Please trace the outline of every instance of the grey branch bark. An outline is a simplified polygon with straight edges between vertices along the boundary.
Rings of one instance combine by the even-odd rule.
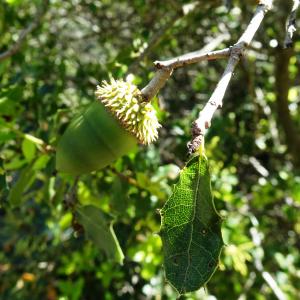
[[[152,79],[141,91],[145,101],[150,101],[164,85],[171,75],[174,69],[205,60],[212,60],[229,57],[227,66],[212,95],[194,123],[192,127],[192,141],[188,143],[188,148],[190,153],[197,151],[202,143],[204,143],[204,136],[211,123],[212,118],[217,109],[223,106],[223,99],[228,86],[236,66],[251,42],[256,32],[260,26],[266,13],[272,8],[273,0],[260,0],[255,12],[251,20],[246,29],[237,42],[233,47],[215,51],[209,50],[205,47],[205,51],[201,50],[189,53],[164,61],[157,61],[154,63],[157,69],[156,73]],[[214,49],[217,45],[215,43],[213,47]],[[225,35],[222,39],[226,39]]]
[[[17,53],[20,49],[28,34],[30,34],[33,30],[37,28],[40,23],[41,19],[45,12],[46,6],[48,6],[49,0],[44,0],[44,2],[41,8],[39,9],[38,10],[36,15],[34,19],[28,26],[28,27],[22,30],[16,42],[6,51],[2,53],[0,53],[0,62],[1,62]]]
[[[263,252],[259,252],[255,255],[254,259],[254,263],[255,267],[257,270],[262,276],[265,281],[269,286],[278,300],[286,300],[287,298],[275,280],[270,273],[265,270],[263,264]],[[251,227],[250,232],[252,239],[253,243],[256,247],[258,249],[262,249],[262,243],[261,234],[258,230],[259,225],[258,221],[253,215],[249,215],[251,223],[252,223],[252,229]]]
[[[252,18],[246,29],[236,44],[231,48],[229,60],[224,72],[216,87],[216,88],[205,106],[193,124],[192,129],[192,141],[188,143],[188,148],[190,153],[196,152],[199,149],[200,145],[204,143],[204,136],[207,130],[210,126],[212,118],[214,114],[218,108],[222,107],[223,103],[223,99],[228,86],[233,74],[234,70],[240,59],[244,54],[245,50],[252,40],[262,21],[266,13],[271,9],[273,0],[266,0],[264,1],[260,1]]]
[[[216,39],[211,42],[201,49],[197,51],[192,52],[164,61],[158,61],[154,62],[157,70],[153,78],[141,91],[146,101],[150,101],[158,92],[165,84],[171,75],[174,69],[187,65],[207,60],[214,60],[222,58],[228,57],[230,53],[230,49],[228,48],[221,50],[215,51],[211,51],[215,48],[223,41],[228,38],[228,34],[222,34]]]
[[[172,73],[172,68],[166,68],[157,71],[151,81],[149,82],[147,86],[142,89],[141,92],[145,100],[146,101],[150,101],[158,92],[164,85],[167,80],[168,80]]]
[[[229,48],[225,48],[225,49],[203,53],[203,50],[200,50],[188,53],[181,56],[176,57],[169,60],[163,61],[156,61],[154,62],[155,66],[159,69],[163,69],[170,68],[174,69],[185,66],[186,65],[192,64],[206,60],[213,60],[217,59],[226,58],[228,57],[230,53],[230,49]]]
[[[286,48],[288,48],[292,46],[293,42],[293,37],[294,33],[296,30],[296,19],[297,11],[300,5],[300,0],[293,0],[293,5],[290,13],[288,19],[286,33],[284,44]]]

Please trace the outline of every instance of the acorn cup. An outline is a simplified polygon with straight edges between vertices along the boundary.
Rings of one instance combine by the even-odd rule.
[[[147,145],[156,140],[158,136],[157,129],[161,126],[158,122],[155,111],[151,103],[144,101],[141,92],[134,84],[120,80],[116,80],[112,79],[110,83],[103,81],[102,85],[97,87],[96,95],[98,99],[88,107],[86,111],[81,115],[73,120],[59,141],[56,154],[56,169],[61,172],[78,175],[100,169],[108,165],[120,157],[128,153],[136,148],[137,144],[142,144]]]

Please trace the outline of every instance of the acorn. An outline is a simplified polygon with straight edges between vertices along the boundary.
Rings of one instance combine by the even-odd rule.
[[[59,141],[56,154],[56,167],[58,171],[75,175],[86,173],[103,168],[122,156],[135,149],[138,144],[148,145],[157,139],[158,135],[158,129],[161,125],[158,122],[155,110],[150,102],[144,100],[142,93],[135,85],[130,82],[112,79],[110,83],[103,81],[101,85],[97,87],[96,93],[97,100],[90,105],[83,114],[73,120]]]

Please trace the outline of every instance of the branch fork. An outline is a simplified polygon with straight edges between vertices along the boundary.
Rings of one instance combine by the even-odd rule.
[[[189,153],[195,153],[204,143],[204,137],[207,130],[210,127],[213,116],[217,109],[222,107],[224,96],[233,74],[235,68],[242,56],[244,56],[247,48],[251,42],[265,15],[272,7],[273,0],[260,0],[258,4],[255,12],[250,22],[236,44],[231,47],[215,51],[204,52],[203,49],[185,54],[165,61],[155,61],[154,64],[157,70],[153,78],[141,91],[145,101],[150,101],[164,85],[171,75],[174,69],[186,66],[186,65],[208,60],[214,60],[224,58],[228,58],[228,62],[223,74],[210,98],[200,113],[198,117],[192,124],[192,139],[187,145]]]

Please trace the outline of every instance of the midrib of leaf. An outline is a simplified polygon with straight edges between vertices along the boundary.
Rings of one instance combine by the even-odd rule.
[[[185,285],[187,277],[187,274],[189,270],[191,262],[190,255],[190,249],[193,237],[194,222],[195,218],[196,208],[197,203],[198,195],[200,180],[200,172],[201,160],[199,155],[198,165],[197,182],[195,194],[193,203],[192,208],[193,206],[193,215],[191,225],[191,233],[188,247],[187,251],[188,257],[188,263],[185,274],[184,281],[184,285]]]

